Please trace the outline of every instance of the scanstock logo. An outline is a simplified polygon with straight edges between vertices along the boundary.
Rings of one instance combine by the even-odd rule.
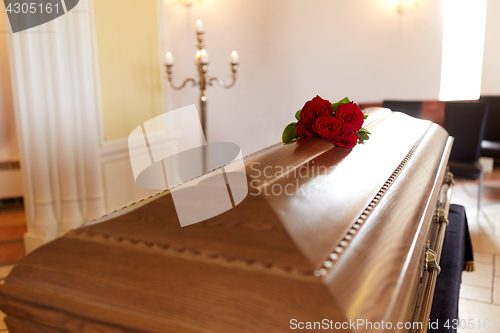
[[[243,201],[248,194],[247,178],[242,153],[239,146],[233,143],[225,142],[213,142],[207,144],[200,122],[197,110],[195,105],[191,105],[168,112],[147,121],[133,130],[128,138],[128,143],[131,165],[136,184],[142,188],[163,190],[170,189],[177,215],[182,226],[190,225],[211,218],[229,210]]]
[[[65,14],[75,7],[78,4],[79,0],[3,0],[13,33],[25,30],[46,23],[59,17]]]

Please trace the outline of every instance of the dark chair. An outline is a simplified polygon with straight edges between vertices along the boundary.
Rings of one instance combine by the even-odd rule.
[[[420,118],[421,116],[422,105],[423,103],[419,101],[400,101],[388,100],[384,100],[383,103],[383,107],[388,108],[394,111],[398,111],[406,114],[416,118]]]
[[[489,104],[488,114],[484,137],[484,138],[481,144],[482,147],[481,156],[491,157],[496,158],[500,158],[500,96],[482,96],[478,101]]]
[[[479,159],[481,151],[481,144],[484,134],[488,110],[488,104],[484,103],[470,102],[446,102],[445,111],[445,127],[449,134],[455,138],[449,160],[448,166],[456,178],[470,179],[475,180],[479,178],[478,199],[478,218],[479,214],[483,182],[483,171]]]

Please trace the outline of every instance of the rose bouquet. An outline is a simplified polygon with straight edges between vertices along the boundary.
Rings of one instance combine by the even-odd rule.
[[[296,112],[295,116],[298,121],[290,124],[285,128],[282,136],[282,140],[284,144],[290,143],[302,137],[322,137],[338,147],[351,148],[369,138],[369,132],[362,127],[364,121],[369,115],[364,115],[356,103],[350,101],[347,97],[338,102],[333,104],[317,95],[311,100],[305,103],[302,109]]]

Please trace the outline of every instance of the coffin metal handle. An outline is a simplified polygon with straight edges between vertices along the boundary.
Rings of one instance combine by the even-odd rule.
[[[434,250],[430,249],[431,245],[429,240],[427,241],[424,258],[425,263],[424,267],[428,274],[427,280],[422,294],[420,310],[418,312],[416,321],[424,323],[420,329],[411,330],[412,333],[426,333],[428,328],[426,324],[429,320],[432,304],[437,276],[441,273],[441,268],[438,263],[442,252],[443,245],[446,228],[449,224],[448,215],[452,193],[454,186],[453,174],[448,171],[444,177],[443,185],[441,189],[444,195],[443,200],[438,202],[437,208],[434,214],[435,222],[437,225],[437,233],[433,244]]]
[[[446,212],[442,209],[440,207],[437,211],[438,219],[437,217],[437,222],[438,224],[442,224],[444,223],[447,227],[449,224],[449,220],[448,220]]]
[[[451,186],[455,185],[454,176],[450,171],[447,171],[444,178],[443,183],[448,184],[450,186]]]
[[[430,271],[435,270],[437,271],[437,275],[439,275],[441,271],[441,267],[440,266],[437,262],[437,256],[436,252],[430,249],[427,249],[425,256],[426,263],[426,267],[427,271],[432,272]]]

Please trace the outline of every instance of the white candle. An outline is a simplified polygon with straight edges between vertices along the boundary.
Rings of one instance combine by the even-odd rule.
[[[233,64],[238,64],[239,62],[239,54],[235,51],[233,50],[230,56],[231,62]]]
[[[173,65],[174,61],[174,58],[172,54],[170,53],[172,52],[167,52],[165,57],[165,61],[166,65],[170,65],[169,66]]]
[[[201,52],[201,63],[203,64],[207,64],[209,60],[209,58],[208,54],[205,49],[202,49]]]
[[[196,23],[196,32],[199,33],[204,33],[204,26],[201,20],[199,18]]]

